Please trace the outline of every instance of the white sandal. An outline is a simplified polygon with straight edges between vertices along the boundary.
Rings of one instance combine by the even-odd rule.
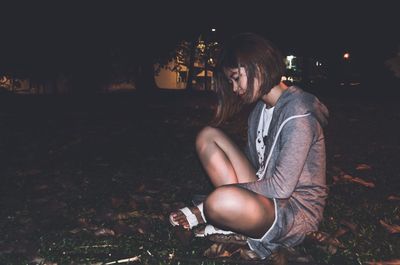
[[[199,232],[200,233],[195,233],[195,236],[198,237],[204,237],[215,234],[219,234],[228,235],[235,234],[234,232],[226,230],[219,229],[214,227],[213,225],[209,224],[205,226],[204,231],[203,233]]]
[[[186,207],[179,209],[185,216],[189,224],[189,228],[191,229],[199,224],[198,220],[195,214],[193,214],[191,210],[187,207]],[[200,204],[196,206],[199,210],[201,214],[202,219],[206,222],[205,219],[206,221],[203,211],[203,203],[200,203]],[[177,226],[180,224],[174,220],[171,213],[169,217],[169,220],[172,226]]]

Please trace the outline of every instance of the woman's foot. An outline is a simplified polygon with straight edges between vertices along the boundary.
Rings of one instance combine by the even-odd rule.
[[[175,211],[170,214],[170,221],[172,225],[177,226],[181,226],[186,229],[190,229],[195,226],[205,223],[204,216],[202,212],[203,208],[203,204],[199,204],[198,206],[188,207],[183,208]]]

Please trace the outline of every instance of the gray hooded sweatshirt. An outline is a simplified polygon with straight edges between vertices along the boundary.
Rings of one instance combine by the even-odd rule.
[[[257,181],[248,183],[242,183],[238,185],[279,202],[278,207],[290,208],[292,219],[296,219],[300,212],[313,230],[317,229],[320,221],[321,221],[327,195],[326,179],[326,165],[325,142],[322,127],[327,124],[328,110],[315,96],[302,90],[297,87],[293,86],[284,91],[276,103],[265,144],[265,150],[266,168],[263,177]],[[262,110],[266,105],[261,101],[256,104],[248,119],[248,140],[246,148],[246,154],[256,170],[260,167],[255,144],[257,135],[257,128]],[[293,226],[294,220],[285,220],[289,222]],[[287,243],[294,246],[295,241]],[[299,233],[306,233],[299,228]],[[298,239],[296,244],[300,243]],[[283,226],[285,224],[277,224]]]

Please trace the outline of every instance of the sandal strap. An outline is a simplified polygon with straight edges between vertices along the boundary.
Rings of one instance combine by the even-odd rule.
[[[207,221],[204,214],[203,203],[203,202],[201,203],[196,206],[199,210],[201,214],[202,220],[203,218],[204,223],[207,223]]]
[[[185,215],[185,216],[189,224],[190,229],[195,226],[199,224],[197,217],[192,213],[188,207],[185,207],[179,210]]]

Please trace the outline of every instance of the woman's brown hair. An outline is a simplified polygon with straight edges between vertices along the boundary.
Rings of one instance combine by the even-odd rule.
[[[241,33],[231,38],[222,48],[217,62],[216,71],[215,85],[218,98],[218,104],[217,111],[215,115],[214,124],[219,125],[236,113],[241,110],[244,104],[249,103],[253,100],[254,80],[256,77],[260,82],[260,95],[267,94],[275,86],[279,84],[284,73],[285,69],[285,63],[280,51],[268,40],[254,33]],[[225,74],[224,70],[236,68],[244,67],[248,78],[247,89],[246,93],[242,99],[233,92],[232,86]]]

